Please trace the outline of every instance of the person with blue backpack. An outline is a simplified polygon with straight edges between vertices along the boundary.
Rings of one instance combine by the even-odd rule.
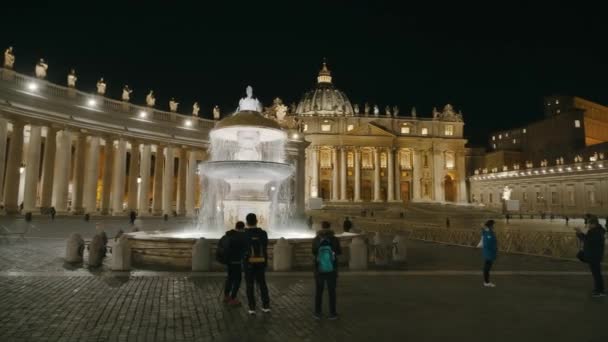
[[[266,313],[270,313],[270,301],[268,289],[265,276],[265,272],[268,261],[268,255],[267,251],[268,239],[267,232],[257,226],[257,216],[250,212],[246,217],[246,225],[247,247],[245,252],[244,263],[246,286],[246,290],[249,309],[247,314],[252,315],[256,315],[256,305],[254,293],[254,286],[256,282],[260,292],[262,303],[262,312]]]
[[[482,249],[482,253],[484,260],[483,274],[484,280],[483,286],[492,288],[496,286],[494,283],[490,282],[490,272],[491,268],[497,257],[498,244],[497,243],[496,235],[494,231],[494,220],[488,220],[484,225],[482,229],[481,235],[481,239],[477,247]]]
[[[336,307],[336,292],[338,264],[337,256],[341,255],[341,249],[339,241],[332,230],[329,222],[323,221],[321,225],[322,229],[318,231],[316,236],[313,241],[312,246],[312,250],[315,260],[314,264],[315,284],[315,306],[314,319],[321,319],[322,311],[322,301],[325,284],[327,284],[329,299],[329,319],[334,320],[338,318]]]

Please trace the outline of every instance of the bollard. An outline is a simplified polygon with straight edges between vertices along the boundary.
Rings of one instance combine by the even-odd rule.
[[[402,263],[407,261],[407,253],[406,240],[405,236],[399,234],[394,237],[392,241],[393,243],[393,247],[392,251],[393,261],[398,263]]]
[[[89,246],[89,267],[97,267],[101,265],[104,257],[105,257],[105,251],[106,249],[102,234],[96,234],[93,238]]]
[[[211,260],[210,245],[209,241],[204,238],[200,238],[192,247],[192,271],[209,271],[211,267]]]
[[[131,250],[128,238],[126,235],[121,235],[118,240],[114,245],[112,249],[112,265],[111,269],[114,271],[129,271],[131,266]]]
[[[277,240],[274,246],[273,255],[273,271],[290,271],[292,267],[293,253],[292,255],[293,248],[285,238],[281,237],[281,238]]]
[[[80,234],[72,233],[67,241],[65,261],[69,263],[83,263],[84,241]]]
[[[349,269],[354,270],[363,270],[367,269],[368,265],[367,260],[367,247],[362,237],[356,237],[352,239],[350,246],[350,252]]]

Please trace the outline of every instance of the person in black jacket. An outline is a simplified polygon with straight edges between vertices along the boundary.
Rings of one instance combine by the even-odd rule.
[[[241,220],[235,224],[235,229],[227,231],[226,235],[228,239],[228,249],[226,253],[227,278],[225,283],[224,292],[224,302],[232,306],[237,306],[241,304],[239,300],[236,298],[240,285],[242,277],[242,264],[247,245],[247,237],[245,231],[245,225]]]
[[[332,320],[337,319],[336,302],[336,294],[338,263],[337,256],[341,255],[341,247],[339,241],[335,236],[334,232],[330,228],[330,223],[324,220],[321,225],[322,229],[318,231],[316,236],[313,240],[312,245],[312,253],[315,257],[314,268],[315,281],[316,285],[315,292],[315,306],[314,319],[320,319],[322,311],[321,309],[324,286],[327,283],[329,298],[329,308],[330,312],[329,319]],[[325,246],[329,246],[333,253],[333,270],[329,272],[324,272],[320,269],[319,250]]]
[[[579,228],[575,228],[578,237],[583,243],[584,262],[588,263],[594,280],[594,291],[592,292],[592,296],[597,297],[605,297],[603,278],[601,272],[601,264],[604,255],[605,235],[606,231],[599,223],[597,217],[589,217],[587,221],[589,228],[586,234],[582,232]]]
[[[343,231],[346,232],[350,232],[351,228],[352,230],[353,224],[351,220],[350,220],[348,216],[347,216],[344,221],[343,224]]]
[[[257,226],[257,218],[255,214],[251,213],[246,216],[246,225],[247,247],[244,260],[247,298],[249,309],[248,314],[253,315],[256,313],[255,308],[256,306],[254,292],[254,282],[258,284],[262,300],[262,310],[265,314],[270,312],[270,302],[267,284],[265,277],[265,272],[267,265],[268,256],[267,251],[268,237],[266,232]]]

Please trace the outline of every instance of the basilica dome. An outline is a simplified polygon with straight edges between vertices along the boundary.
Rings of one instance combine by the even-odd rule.
[[[325,62],[322,67],[317,78],[317,84],[316,88],[305,93],[302,97],[296,108],[296,114],[306,116],[310,115],[329,116],[353,116],[353,107],[345,93],[333,87],[331,74]]]

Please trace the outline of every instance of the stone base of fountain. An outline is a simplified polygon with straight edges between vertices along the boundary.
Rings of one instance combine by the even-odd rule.
[[[135,266],[177,270],[190,270],[192,262],[192,247],[201,234],[197,233],[163,232],[137,232],[127,234],[132,252],[132,261]],[[295,233],[270,233],[268,250],[269,258],[268,267],[272,270],[274,246],[279,238],[284,237],[293,247],[293,270],[310,270],[313,264],[312,247],[313,233]],[[343,233],[337,235],[341,243],[343,254],[339,259],[340,265],[348,265],[349,248],[351,240],[359,234]],[[211,255],[214,256],[221,233],[214,235],[206,232],[203,236],[211,242]],[[213,260],[211,271],[223,271],[225,266]]]

